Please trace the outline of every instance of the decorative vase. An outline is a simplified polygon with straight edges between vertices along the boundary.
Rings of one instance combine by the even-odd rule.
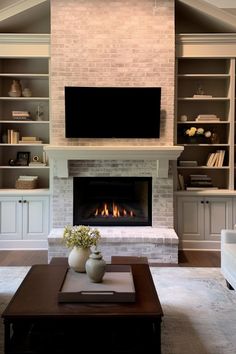
[[[97,250],[96,250],[92,252],[87,261],[85,267],[86,268],[86,272],[92,282],[97,283],[101,282],[105,273],[106,262],[103,260],[101,252],[100,252]]]
[[[22,89],[21,85],[20,80],[13,80],[12,84],[11,85],[9,93],[8,91],[9,96],[14,97],[20,97],[22,93]]]
[[[86,271],[85,266],[87,260],[88,260],[90,253],[91,253],[90,248],[86,248],[78,247],[74,246],[70,253],[68,257],[68,262],[69,266],[77,272],[84,272]]]

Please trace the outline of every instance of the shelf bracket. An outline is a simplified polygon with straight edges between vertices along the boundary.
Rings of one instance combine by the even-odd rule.
[[[157,177],[162,178],[168,178],[169,162],[169,160],[168,160],[160,159],[162,160],[157,160]]]
[[[56,177],[63,178],[67,178],[69,177],[68,160],[66,159],[57,159],[55,162],[55,170],[54,174]]]

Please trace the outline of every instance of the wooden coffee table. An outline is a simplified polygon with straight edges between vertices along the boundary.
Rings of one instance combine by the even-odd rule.
[[[52,265],[33,265],[29,272],[2,315],[5,327],[5,354],[29,353],[33,354],[38,353],[67,353],[74,352],[73,347],[78,348],[78,353],[90,352],[95,349],[107,353],[161,353],[161,322],[163,314],[148,265],[144,264],[131,264],[136,293],[136,301],[132,303],[58,303],[57,296],[67,270],[67,265]]]

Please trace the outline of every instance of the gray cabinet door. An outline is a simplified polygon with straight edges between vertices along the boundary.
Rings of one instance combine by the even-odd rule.
[[[22,208],[21,197],[1,197],[0,200],[0,239],[3,240],[17,240],[22,238]]]
[[[233,225],[232,216],[232,198],[222,197],[205,197],[205,203],[204,201],[205,211],[205,240],[220,241],[220,234],[222,229],[232,229]]]
[[[178,200],[178,236],[183,240],[204,240],[204,207],[203,198],[189,197],[179,197]]]
[[[23,209],[23,239],[46,239],[48,235],[49,229],[49,198],[45,196],[45,197],[24,196],[22,201]]]

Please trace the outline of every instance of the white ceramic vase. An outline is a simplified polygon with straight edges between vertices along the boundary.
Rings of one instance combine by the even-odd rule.
[[[85,265],[91,253],[90,248],[86,248],[78,247],[74,246],[70,253],[68,257],[68,262],[69,266],[77,272],[85,272]]]

